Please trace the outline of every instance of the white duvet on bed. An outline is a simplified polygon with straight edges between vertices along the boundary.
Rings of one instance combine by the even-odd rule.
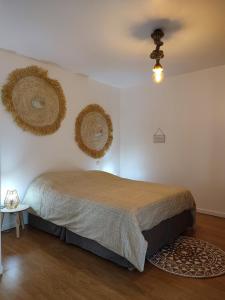
[[[195,204],[192,195],[188,190],[181,188],[145,182],[129,180],[112,175],[108,173],[97,171],[75,171],[73,172],[59,172],[45,173],[34,180],[30,185],[24,197],[24,202],[30,205],[32,213],[36,214],[44,219],[66,228],[79,235],[96,241],[100,244],[114,252],[124,257],[136,267],[140,271],[144,270],[145,257],[147,249],[147,244],[141,231],[150,229],[164,220],[174,216],[188,209],[192,209],[195,214]]]

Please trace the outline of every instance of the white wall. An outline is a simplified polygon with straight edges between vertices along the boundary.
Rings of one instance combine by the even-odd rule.
[[[67,102],[67,111],[66,116],[59,130],[54,134],[40,137],[24,131],[15,124],[10,113],[6,112],[4,106],[0,103],[1,147],[1,199],[4,200],[6,190],[13,188],[17,189],[20,197],[22,198],[25,190],[32,179],[40,173],[50,170],[72,169],[76,168],[89,169],[100,169],[119,174],[119,123],[120,119],[119,114],[119,90],[115,88],[98,83],[83,76],[75,75],[56,66],[48,64],[43,64],[27,58],[3,51],[0,51],[0,85],[3,85],[8,75],[13,69],[35,64],[47,69],[50,77],[59,80],[64,91]],[[74,140],[74,133],[75,119],[80,110],[90,103],[97,103],[101,105],[111,117],[113,123],[114,137],[112,145],[110,149],[104,157],[98,161],[89,157],[80,150]],[[4,222],[6,227],[8,222]]]
[[[1,221],[0,224],[0,276],[3,272],[2,261],[2,252],[1,237]],[[1,186],[1,159],[0,161],[0,188]],[[1,146],[0,148],[0,156],[1,154]]]
[[[197,202],[197,207],[207,212],[225,216],[225,66],[219,67],[175,77],[165,78],[164,82],[158,85],[151,83],[136,87],[121,90],[121,99],[120,151],[121,158],[120,171],[121,176],[170,184],[187,186],[193,193]],[[167,140],[165,144],[153,144],[153,135],[159,126],[165,132]]]

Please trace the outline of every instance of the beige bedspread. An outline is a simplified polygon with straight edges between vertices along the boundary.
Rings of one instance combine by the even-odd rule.
[[[191,209],[195,210],[194,200],[191,193],[187,190],[180,188],[145,182],[129,180],[112,175],[108,173],[97,171],[75,171],[71,172],[59,172],[45,173],[34,180],[29,187],[24,198],[24,202],[30,205],[32,212],[43,218],[56,224],[65,227],[73,232],[82,236],[96,241],[107,248],[124,257],[129,261],[140,271],[144,270],[145,257],[147,248],[147,243],[142,235],[142,231],[150,229],[164,220],[182,212],[187,209]]]

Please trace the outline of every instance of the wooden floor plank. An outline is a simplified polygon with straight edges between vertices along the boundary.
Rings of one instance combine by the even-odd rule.
[[[141,299],[164,300],[214,300],[225,299],[225,276],[209,279],[195,279],[179,277],[162,271],[147,263],[143,273],[136,271],[130,272],[77,247],[70,245],[64,243],[58,239],[46,233],[31,228],[27,227],[22,233],[20,239],[16,239],[14,230],[2,233],[3,259],[4,273],[0,280],[0,299],[5,300],[50,299],[59,300],[70,299],[87,300],[116,299],[121,300],[128,299],[143,300]],[[225,219],[204,215],[198,214],[197,219],[197,229],[195,236],[199,238],[210,242],[220,247],[225,251]]]

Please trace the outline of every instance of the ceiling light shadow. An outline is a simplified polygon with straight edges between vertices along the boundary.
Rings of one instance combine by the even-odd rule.
[[[147,20],[140,24],[137,24],[131,27],[130,31],[131,31],[132,36],[139,40],[145,40],[150,38],[151,34],[155,29],[160,28],[164,31],[165,35],[164,39],[168,39],[175,33],[181,30],[184,26],[181,21],[168,19],[167,18],[163,18],[161,19],[153,19]]]

